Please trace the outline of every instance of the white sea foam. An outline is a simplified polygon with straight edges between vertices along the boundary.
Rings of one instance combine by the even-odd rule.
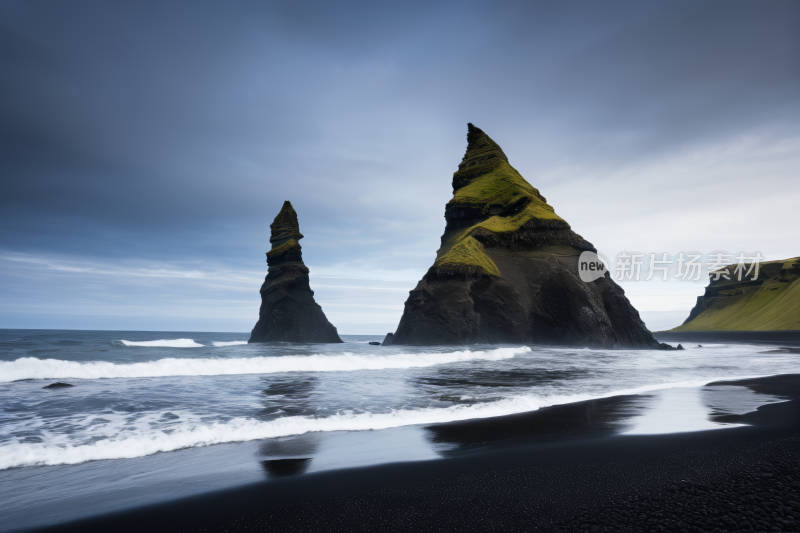
[[[371,355],[357,355],[349,352],[331,356],[320,355],[242,358],[230,359],[168,358],[148,362],[121,364],[101,361],[79,362],[53,359],[23,358],[8,362],[0,362],[0,383],[28,379],[52,379],[73,378],[82,379],[225,375],[278,373],[285,372],[319,372],[373,370],[414,368],[478,360],[494,361],[511,358],[520,353],[529,352],[530,348],[524,346],[515,348],[501,348],[485,351],[458,351],[443,353],[395,354],[387,356]]]
[[[214,341],[216,342],[212,342],[213,346],[218,347],[230,346],[241,345],[246,345],[249,343],[246,341]]]
[[[21,466],[75,464],[95,460],[131,458],[188,448],[297,435],[314,432],[377,430],[410,425],[423,425],[497,416],[537,410],[543,407],[593,399],[679,387],[697,387],[710,382],[705,380],[649,385],[631,389],[610,391],[600,394],[582,394],[539,396],[532,394],[518,395],[497,401],[470,405],[456,405],[444,408],[399,409],[381,413],[343,411],[328,417],[291,416],[265,421],[244,417],[237,417],[224,422],[204,422],[203,418],[191,413],[178,413],[180,421],[168,428],[168,432],[154,428],[153,420],[163,413],[155,413],[141,419],[133,426],[126,416],[103,415],[103,419],[109,419],[106,425],[90,426],[89,421],[95,416],[87,417],[83,424],[90,428],[83,435],[93,437],[91,444],[85,444],[70,436],[48,432],[46,443],[28,443],[10,442],[0,447],[0,470]]]
[[[191,339],[169,339],[171,340],[161,339],[163,340],[145,341],[133,341],[121,340],[122,343],[127,346],[152,347],[162,347],[185,348],[203,347],[204,345],[197,343]]]

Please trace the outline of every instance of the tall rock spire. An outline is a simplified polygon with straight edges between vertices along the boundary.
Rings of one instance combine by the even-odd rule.
[[[341,343],[336,329],[327,319],[322,309],[313,299],[314,294],[309,285],[309,269],[304,265],[299,240],[304,237],[299,231],[299,224],[296,212],[290,202],[286,201],[271,225],[271,250],[267,253],[268,273],[260,291],[262,303],[259,313],[259,319],[251,334],[249,342]]]
[[[584,251],[597,252],[591,244],[573,231],[541,194],[510,163],[502,148],[478,127],[468,123],[467,150],[453,177],[453,197],[445,207],[446,228],[434,263],[406,300],[404,312],[392,343],[415,345],[487,343],[552,343],[615,347],[660,347],[620,288],[608,276],[586,283],[579,278],[578,257]]]

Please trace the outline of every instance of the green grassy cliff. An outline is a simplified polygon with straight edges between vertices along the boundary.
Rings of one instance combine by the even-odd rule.
[[[800,330],[800,256],[790,259],[761,263],[758,279],[746,278],[739,281],[733,272],[734,266],[725,267],[730,280],[721,277],[716,281],[711,280],[704,296],[699,297],[696,305],[685,322],[680,326],[671,330],[675,332],[694,331],[767,331]]]

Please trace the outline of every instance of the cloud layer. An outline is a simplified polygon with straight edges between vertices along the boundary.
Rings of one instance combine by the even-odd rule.
[[[86,309],[86,317],[146,308],[150,317],[191,316],[201,304],[210,313],[200,329],[233,329],[214,307],[224,301],[254,322],[269,224],[286,198],[296,206],[304,235],[304,254],[332,322],[388,325],[399,318],[406,292],[432,262],[443,226],[443,205],[451,196],[450,178],[465,150],[465,122],[474,122],[501,144],[515,167],[542,192],[574,229],[611,255],[622,249],[675,253],[682,250],[762,250],[771,260],[800,254],[793,244],[796,169],[800,163],[800,12],[797,2],[501,2],[380,3],[142,2],[4,2],[0,7],[0,61],[3,65],[0,124],[0,248],[6,257],[30,257],[56,264],[96,264],[120,269],[118,275],[41,268],[33,275],[3,269],[0,293],[7,302],[0,327],[30,325],[57,307]],[[156,282],[139,282],[129,273],[154,268],[213,273],[214,288],[188,276],[175,286],[168,306]],[[363,279],[350,288],[324,291],[322,277]],[[71,275],[87,286],[82,301],[63,286]],[[377,319],[370,304],[387,306]],[[8,320],[24,307],[29,318]],[[248,271],[248,282],[231,281]]]

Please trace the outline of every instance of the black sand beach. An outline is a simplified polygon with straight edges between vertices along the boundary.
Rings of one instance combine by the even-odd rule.
[[[781,397],[789,401],[764,405],[745,415],[719,415],[718,421],[751,425],[706,431],[653,435],[620,435],[617,422],[637,407],[637,396],[617,397],[546,408],[531,413],[429,426],[434,440],[459,444],[446,459],[400,463],[291,476],[303,471],[303,460],[271,462],[274,478],[267,482],[46,528],[40,531],[589,531],[800,531],[800,375],[783,375],[714,385],[743,385],[756,392]]]

